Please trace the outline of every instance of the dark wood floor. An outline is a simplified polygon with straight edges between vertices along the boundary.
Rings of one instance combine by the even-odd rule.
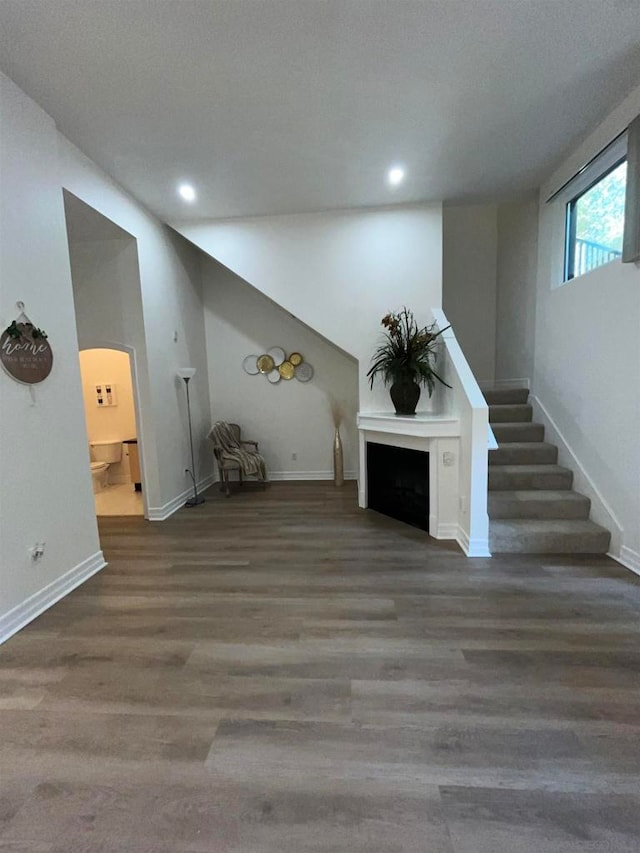
[[[606,558],[506,556],[468,561],[453,546],[438,544],[419,531],[357,507],[353,483],[338,491],[331,484],[278,484],[225,498],[214,492],[203,507],[181,511],[162,525],[133,518],[105,519],[99,524],[108,567],[0,648],[0,850],[4,853],[339,853],[637,853],[640,849],[640,579]]]

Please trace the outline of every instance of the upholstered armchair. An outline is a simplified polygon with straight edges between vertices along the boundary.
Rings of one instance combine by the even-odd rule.
[[[230,497],[230,487],[229,472],[238,471],[239,484],[242,485],[244,476],[254,476],[260,481],[266,484],[266,470],[264,458],[259,452],[258,442],[251,440],[243,440],[241,436],[241,428],[238,424],[219,421],[213,425],[208,437],[212,441],[214,453],[221,477],[221,491],[226,491],[226,496]]]

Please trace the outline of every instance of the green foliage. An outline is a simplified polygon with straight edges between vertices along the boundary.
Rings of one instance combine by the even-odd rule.
[[[30,323],[19,323],[15,320],[5,329],[5,333],[11,338],[16,340],[22,337],[27,338],[30,336],[32,340],[43,339],[47,339],[48,335],[45,331],[39,328],[35,327]]]
[[[621,252],[622,247],[626,182],[626,161],[615,169],[578,199],[576,206],[577,215],[576,238],[593,242]]]
[[[5,333],[12,339],[16,339],[20,338],[22,333],[18,326],[15,320],[5,329]]]
[[[435,387],[435,380],[451,388],[435,371],[434,366],[436,361],[440,335],[450,327],[435,332],[435,323],[424,327],[418,327],[412,312],[405,307],[400,312],[387,314],[381,321],[386,330],[385,339],[377,348],[374,353],[371,366],[367,374],[372,389],[376,375],[381,375],[386,386],[398,381],[409,380],[427,386],[430,397]]]

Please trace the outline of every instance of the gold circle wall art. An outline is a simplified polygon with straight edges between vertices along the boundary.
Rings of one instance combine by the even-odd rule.
[[[258,369],[261,374],[268,374],[274,369],[275,365],[274,360],[272,356],[268,354],[263,354],[258,357],[257,361],[257,365]]]
[[[272,385],[279,384],[280,380],[288,381],[295,378],[301,382],[308,382],[314,375],[313,367],[306,361],[301,353],[296,351],[292,352],[287,356],[286,351],[281,347],[274,346],[259,355],[249,354],[243,361],[242,365],[245,372],[250,375],[264,375]]]
[[[250,375],[256,375],[260,373],[260,371],[257,365],[258,355],[253,354],[246,357],[243,362],[243,370]]]
[[[284,362],[286,358],[286,354],[284,350],[280,347],[273,347],[268,350],[267,354],[273,358],[274,364],[277,367]]]
[[[290,380],[294,377],[295,367],[289,360],[285,360],[278,368],[281,377],[286,380]]]
[[[303,362],[295,368],[295,377],[298,381],[302,382],[306,382],[310,381],[313,377],[314,373],[313,367],[307,362]]]

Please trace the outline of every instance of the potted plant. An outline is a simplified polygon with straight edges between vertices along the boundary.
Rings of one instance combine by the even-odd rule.
[[[435,323],[419,328],[412,312],[405,307],[400,312],[387,314],[380,322],[386,331],[384,341],[377,348],[372,358],[372,364],[367,374],[372,389],[375,377],[381,375],[385,385],[391,385],[390,394],[397,415],[413,415],[421,393],[420,386],[426,386],[431,397],[436,381],[451,388],[434,369],[436,360],[440,335],[451,326],[435,332]]]

